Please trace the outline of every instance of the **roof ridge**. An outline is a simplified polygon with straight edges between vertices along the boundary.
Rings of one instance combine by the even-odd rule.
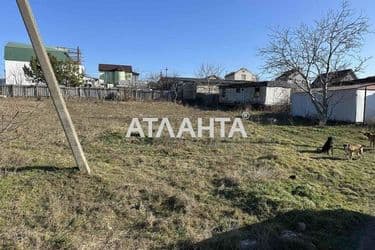
[[[6,47],[11,48],[20,48],[31,49],[34,47],[30,44],[17,42],[7,42],[5,45],[5,49]],[[54,50],[59,51],[66,52],[66,51],[62,49],[68,49],[64,47],[54,46],[44,45],[47,50]]]

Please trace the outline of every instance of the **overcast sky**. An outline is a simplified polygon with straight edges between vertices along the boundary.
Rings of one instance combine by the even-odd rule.
[[[84,62],[88,75],[97,76],[98,63],[125,64],[133,65],[134,69],[144,76],[168,67],[170,72],[175,72],[182,76],[193,76],[200,64],[204,63],[221,64],[228,73],[243,66],[258,74],[263,60],[257,56],[257,49],[265,45],[270,28],[277,26],[284,27],[291,27],[304,23],[310,23],[324,14],[330,9],[338,7],[342,1],[312,0],[229,0],[161,0],[139,0],[135,1],[119,0],[92,0],[88,1],[66,0],[30,0],[46,45],[69,47],[80,47],[84,54]],[[1,2],[0,44],[5,45],[8,41],[30,43],[16,5],[16,0]],[[352,0],[352,7],[365,13],[370,19],[371,24],[375,25],[375,0]],[[363,53],[368,56],[375,56],[375,35],[369,35]],[[362,76],[375,75],[375,58],[369,62]],[[4,75],[4,59],[0,65],[0,76]],[[2,48],[0,54],[2,58],[4,53]]]

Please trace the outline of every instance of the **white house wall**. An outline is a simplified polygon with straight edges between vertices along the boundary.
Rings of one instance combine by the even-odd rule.
[[[366,107],[365,117],[365,121],[370,124],[375,124],[375,90],[367,90]],[[364,102],[365,100],[365,90],[358,90],[357,93],[357,122],[363,122],[364,115],[363,111],[365,106]]]
[[[356,103],[357,103],[356,107],[357,111],[356,118],[356,122],[363,122],[364,118],[364,109],[365,91],[363,90],[357,90]]]
[[[290,102],[290,98],[291,90],[290,88],[274,87],[267,87],[266,90],[265,101],[265,105],[267,106],[278,105],[289,104]]]
[[[329,109],[329,120],[349,122],[362,122],[357,119],[362,115],[357,113],[357,91],[354,89],[350,90],[337,90],[328,94],[334,94],[330,100]],[[291,99],[291,112],[293,116],[297,116],[302,117],[313,119],[318,118],[318,114],[308,94],[301,92],[297,92],[292,94]]]
[[[249,72],[245,70],[241,70],[239,71],[234,74],[234,79],[232,80],[240,80],[253,81],[257,81],[256,76]],[[245,76],[245,79],[242,77]]]
[[[14,61],[5,60],[5,73],[6,85],[36,85],[33,81],[28,79],[25,75],[23,69],[24,66],[30,67],[30,62]],[[84,66],[80,65],[79,67],[79,71],[81,74],[84,73]]]
[[[240,69],[242,70],[237,71],[233,74],[226,77],[225,79],[228,80],[242,80],[251,81],[255,81],[257,80],[255,75],[252,74],[252,73],[245,69]],[[241,76],[245,76],[245,80],[243,77]]]
[[[292,116],[302,117],[309,118],[315,118],[317,117],[317,113],[313,104],[309,98],[308,95],[302,92],[296,92],[291,95],[291,112]]]
[[[358,116],[357,105],[356,95],[357,96],[356,90],[337,90],[339,91],[335,91],[334,95],[331,101],[330,102],[330,109],[329,107],[330,115],[330,119],[333,120],[337,121],[354,122],[359,122],[357,119]]]
[[[35,85],[33,82],[27,79],[24,73],[23,68],[25,65],[29,67],[31,63],[27,62],[15,61],[10,61],[6,60],[5,63],[5,74],[6,84],[9,85]]]

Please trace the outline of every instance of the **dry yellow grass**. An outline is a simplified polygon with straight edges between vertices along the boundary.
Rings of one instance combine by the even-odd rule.
[[[236,117],[240,112],[232,111],[204,111],[171,103],[139,103],[93,102],[70,100],[68,106],[94,176],[81,176],[74,168],[74,162],[50,100],[37,101],[21,99],[0,100],[0,113],[18,107],[24,110],[35,110],[32,117],[18,131],[19,139],[2,143],[0,175],[0,246],[23,248],[87,248],[92,249],[115,248],[143,249],[154,248],[171,248],[179,246],[189,246],[217,234],[245,227],[293,210],[304,211],[316,211],[340,209],[374,215],[374,193],[375,153],[367,152],[362,160],[346,161],[342,150],[336,150],[337,159],[329,159],[303,150],[316,148],[330,135],[334,136],[338,145],[350,142],[367,143],[360,133],[364,128],[351,125],[341,125],[321,128],[304,125],[287,126],[283,125],[267,125],[244,121],[249,138],[219,139],[157,139],[125,138],[127,127],[133,117],[168,117],[176,126],[184,116],[194,121],[199,117]],[[336,241],[324,241],[315,224],[306,221],[313,242],[322,246],[330,246]],[[269,228],[267,235],[288,225],[278,221],[272,221],[254,233],[263,234],[264,228]],[[248,236],[237,234],[228,236],[232,241],[228,241],[235,249],[238,245],[238,239]],[[297,175],[295,180],[290,179],[290,175]],[[344,216],[342,221],[354,218]]]

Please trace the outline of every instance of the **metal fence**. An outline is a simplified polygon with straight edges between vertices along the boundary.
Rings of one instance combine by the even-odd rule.
[[[67,98],[87,98],[103,100],[134,101],[172,101],[174,94],[172,91],[165,91],[142,89],[120,88],[104,88],[82,87],[67,87],[61,86],[60,88],[63,96]],[[0,87],[1,95],[9,97],[49,97],[50,93],[47,86],[33,86],[11,85],[4,85]]]

